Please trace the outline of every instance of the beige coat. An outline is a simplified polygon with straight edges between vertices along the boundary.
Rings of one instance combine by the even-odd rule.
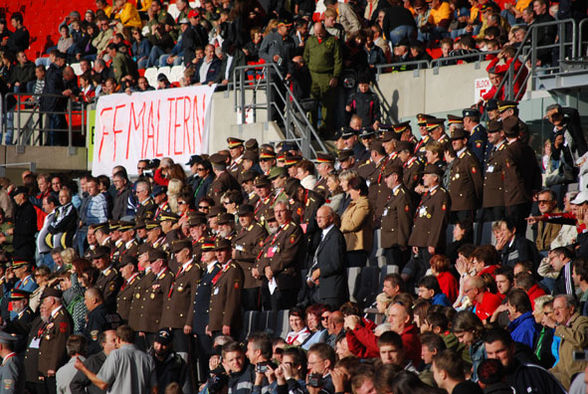
[[[366,196],[361,196],[355,201],[351,201],[349,205],[342,215],[340,228],[346,241],[347,251],[355,251],[364,250],[369,253],[371,251],[373,234],[372,223],[372,210]]]
[[[559,361],[555,367],[550,370],[566,389],[569,389],[571,382],[571,377],[576,374],[584,371],[587,364],[585,361],[573,361],[573,351],[583,351],[588,345],[588,317],[579,315],[579,313],[576,313],[571,317],[569,325],[563,326],[557,326],[554,334],[562,339],[559,352]]]

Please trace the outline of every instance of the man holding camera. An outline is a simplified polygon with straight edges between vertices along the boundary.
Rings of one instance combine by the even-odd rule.
[[[310,347],[307,356],[307,362],[309,373],[307,383],[308,393],[315,394],[319,392],[323,393],[334,394],[335,390],[332,379],[331,374],[335,364],[336,354],[332,347],[324,343],[317,343]]]

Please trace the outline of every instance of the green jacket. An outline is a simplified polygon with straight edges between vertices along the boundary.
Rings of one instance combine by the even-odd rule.
[[[328,35],[321,43],[316,36],[309,37],[305,46],[303,56],[305,62],[308,66],[309,71],[312,73],[326,73],[338,78],[341,74],[343,65],[342,56],[342,52],[340,43],[334,36]]]

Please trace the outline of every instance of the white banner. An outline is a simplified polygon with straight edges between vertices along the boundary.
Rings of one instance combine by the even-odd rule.
[[[117,94],[100,97],[97,105],[92,166],[93,175],[105,174],[110,176],[114,166],[121,165],[125,167],[130,175],[136,175],[137,160],[168,157],[183,165],[188,161],[191,155],[207,153],[210,124],[210,109],[215,85],[170,89],[128,94]]]
[[[488,92],[492,87],[492,85],[489,79],[490,78],[480,78],[474,80],[474,103],[478,103],[481,99],[482,101],[482,96]]]

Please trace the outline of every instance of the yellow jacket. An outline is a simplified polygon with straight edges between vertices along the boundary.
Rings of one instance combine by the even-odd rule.
[[[142,28],[142,22],[137,9],[132,3],[126,2],[121,9],[114,13],[113,18],[115,19],[119,19],[123,25],[123,26],[128,27],[135,27]]]

